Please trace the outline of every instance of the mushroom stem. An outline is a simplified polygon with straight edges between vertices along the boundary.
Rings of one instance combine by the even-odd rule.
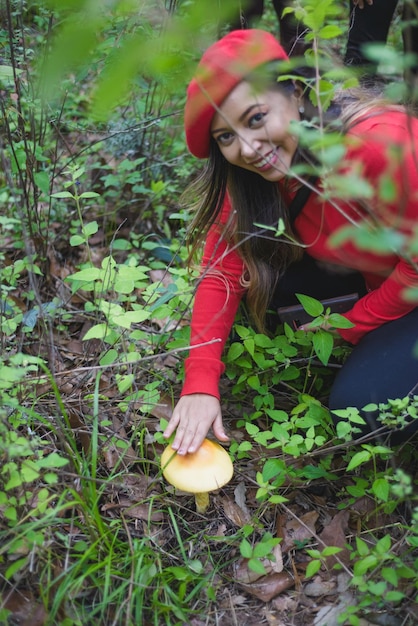
[[[199,513],[205,513],[209,505],[209,493],[207,492],[203,492],[201,493],[195,493],[195,497],[196,511]]]

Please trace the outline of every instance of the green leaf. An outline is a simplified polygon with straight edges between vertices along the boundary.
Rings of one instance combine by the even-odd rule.
[[[64,466],[68,464],[68,459],[61,456],[56,452],[53,452],[48,455],[38,460],[39,466],[43,468],[59,468]]]
[[[390,489],[388,481],[384,478],[379,478],[374,481],[372,486],[372,490],[376,497],[385,502],[387,502],[389,497],[389,493]]]
[[[67,191],[60,191],[62,192],[58,192],[51,194],[51,197],[56,198],[73,198],[74,200],[74,195]]]
[[[49,192],[49,176],[47,172],[45,171],[34,172],[34,181],[36,185],[43,193],[48,194]]]
[[[117,350],[113,349],[109,349],[101,358],[98,363],[103,366],[104,365],[109,365],[114,363],[118,357],[118,353]]]
[[[381,176],[379,183],[379,198],[386,203],[390,203],[396,201],[397,190],[395,182],[391,176]]]
[[[369,548],[366,542],[360,538],[356,536],[356,544],[357,550],[360,556],[365,556],[369,554]]]
[[[75,273],[69,276],[68,276],[66,280],[71,280],[83,282],[91,282],[101,278],[103,274],[103,270],[99,268],[93,267],[89,267],[91,268],[86,268]]]
[[[256,373],[256,375],[249,376],[247,380],[247,385],[248,383],[249,387],[255,390],[258,390],[260,387],[260,382],[259,377]]]
[[[260,429],[259,428],[256,424],[251,423],[247,423],[246,422],[245,427],[249,435],[254,436],[258,433]]]
[[[4,488],[7,492],[7,490],[12,489],[18,487],[22,485],[22,477],[20,473],[16,470],[12,470],[11,472],[10,470],[10,475],[9,479],[5,485],[4,484]]]
[[[274,345],[273,341],[267,336],[263,334],[256,334],[254,338],[255,344],[259,347],[266,349],[273,347]]]
[[[88,237],[98,232],[98,225],[97,221],[93,221],[84,225],[83,230],[83,234]]]
[[[57,484],[58,482],[58,477],[56,473],[50,472],[46,472],[43,476],[43,480],[48,484]]]
[[[249,338],[244,340],[244,345],[246,349],[250,354],[252,356],[254,356],[255,343],[253,338]]]
[[[306,577],[309,578],[313,577],[320,569],[321,567],[321,561],[319,560],[313,560],[308,563],[308,565],[306,569]]]
[[[378,563],[378,558],[373,554],[371,554],[358,561],[354,563],[353,571],[355,576],[362,576],[370,570],[374,568]]]
[[[123,394],[131,388],[135,378],[134,374],[130,374],[122,375],[117,374],[116,376],[116,380],[119,393]]]
[[[388,553],[391,547],[392,541],[390,535],[384,535],[378,542],[375,547],[376,552],[379,554],[384,555]]]
[[[321,39],[333,39],[341,35],[342,31],[340,27],[336,25],[327,25],[320,29],[318,33],[318,37]]]
[[[82,243],[85,243],[86,239],[85,237],[78,235],[74,235],[70,237],[70,244],[73,248],[74,247],[84,244]]]
[[[350,471],[354,469],[360,465],[369,461],[371,457],[371,453],[366,450],[362,450],[354,454],[347,467],[347,471]]]
[[[257,573],[264,575],[267,573],[265,568],[261,561],[255,558],[251,558],[248,562],[248,568]]]
[[[248,559],[252,558],[252,547],[248,540],[244,539],[243,539],[240,544],[240,552],[242,557]]]
[[[138,310],[136,311],[130,311],[126,312],[121,315],[115,315],[109,318],[112,322],[123,328],[130,329],[131,325],[140,323],[144,321],[150,317],[150,312],[143,310]]]
[[[7,569],[5,573],[5,578],[8,580],[12,579],[17,572],[22,568],[27,565],[27,563],[29,558],[30,557],[26,556],[22,558],[17,560],[10,565]]]
[[[386,602],[392,603],[396,603],[400,602],[404,597],[405,599],[405,594],[399,591],[393,590],[386,592],[384,598]]]
[[[381,571],[382,576],[384,579],[395,587],[397,587],[398,583],[398,575],[396,569],[395,569],[388,567],[384,567]]]
[[[324,307],[320,301],[310,296],[302,294],[295,294],[298,299],[306,312],[313,317],[317,317],[324,312]]]
[[[91,192],[91,191],[89,192],[84,192],[78,197],[81,199],[95,198],[100,196],[100,194],[95,192]]]
[[[17,75],[18,75],[22,74],[23,70],[18,69],[14,69],[13,66],[5,65],[0,65],[0,80],[6,78],[13,78],[14,76],[14,71],[15,71]]]
[[[107,323],[100,323],[91,327],[83,336],[82,340],[85,341],[92,339],[103,339],[106,337],[109,330]]]
[[[234,342],[230,347],[228,351],[227,356],[226,358],[228,362],[232,362],[236,360],[239,356],[241,356],[244,351],[244,347],[242,343],[240,343]]]
[[[22,480],[27,483],[33,482],[39,478],[40,473],[38,468],[34,462],[28,459],[26,459],[21,466],[21,472]]]
[[[328,321],[333,328],[341,328],[341,329],[354,327],[355,325],[342,315],[337,313],[331,313],[327,318]]]
[[[315,352],[321,362],[326,366],[332,353],[334,342],[332,335],[328,332],[321,329],[314,333],[312,340]]]
[[[326,557],[334,555],[340,553],[342,550],[342,548],[335,546],[327,546],[322,552],[322,556]]]

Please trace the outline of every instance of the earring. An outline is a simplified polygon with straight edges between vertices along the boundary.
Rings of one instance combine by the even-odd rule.
[[[299,113],[301,114],[304,114],[305,110],[303,105],[300,105],[298,111],[299,109]]]

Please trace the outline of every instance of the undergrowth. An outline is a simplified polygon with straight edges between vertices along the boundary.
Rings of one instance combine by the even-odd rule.
[[[177,201],[197,166],[188,156],[180,133],[184,78],[176,61],[184,32],[168,39],[177,54],[146,59],[146,66],[125,89],[109,95],[103,102],[114,111],[109,119],[91,109],[119,66],[114,51],[120,47],[127,60],[132,33],[151,44],[169,28],[173,14],[198,16],[194,3],[160,3],[161,15],[144,1],[139,15],[125,3],[111,2],[84,50],[91,62],[83,65],[72,47],[73,73],[66,73],[51,100],[42,98],[42,73],[61,23],[74,38],[75,8],[69,4],[5,1],[1,5],[0,49],[1,156],[0,190],[0,338],[0,624],[96,625],[263,624],[279,618],[293,624],[327,624],[326,610],[334,610],[333,623],[359,624],[361,618],[385,614],[395,625],[416,622],[418,522],[415,475],[417,462],[413,441],[393,449],[386,440],[366,437],[353,441],[363,422],[357,411],[346,409],[336,430],[325,405],[330,384],[351,348],[334,344],[332,332],[304,333],[283,325],[273,337],[255,332],[242,311],[228,344],[223,389],[225,420],[233,439],[229,448],[236,472],[233,481],[213,497],[207,515],[197,515],[190,496],[174,493],[161,477],[162,430],[181,388],[183,358],[188,347],[190,312],[197,274],[186,269],[185,230],[191,216]],[[384,427],[397,428],[417,415],[418,397],[412,395],[377,407]],[[330,315],[319,303],[301,296],[305,309],[319,319]],[[335,37],[339,37],[339,11],[330,11]],[[95,97],[90,90],[107,67]],[[320,587],[318,596],[312,595],[312,581]],[[316,3],[307,3],[313,20]],[[344,322],[338,316],[332,320],[335,327]]]

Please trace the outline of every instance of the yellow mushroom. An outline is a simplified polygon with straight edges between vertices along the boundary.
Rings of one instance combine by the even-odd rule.
[[[207,509],[209,504],[209,492],[220,488],[230,481],[234,472],[232,462],[226,450],[216,442],[206,439],[195,453],[184,455],[178,455],[169,445],[163,452],[161,458],[161,465],[163,474],[166,480],[175,487],[185,492],[195,494],[196,511],[203,514]]]

